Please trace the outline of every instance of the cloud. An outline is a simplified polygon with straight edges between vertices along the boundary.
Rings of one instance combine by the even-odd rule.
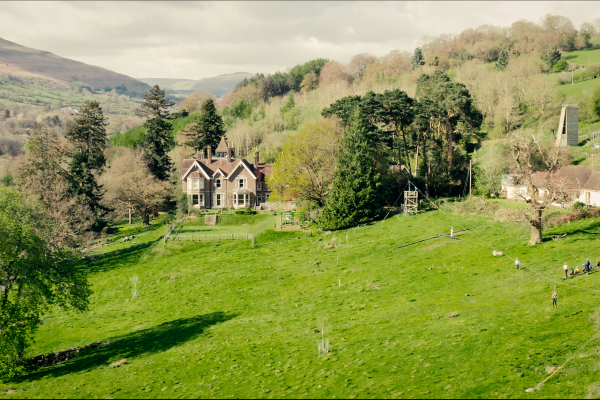
[[[0,17],[0,37],[25,46],[49,51],[61,56],[100,66],[135,77],[199,78],[240,71],[270,73],[319,57],[347,61],[353,55],[365,52],[380,56],[394,49],[412,52],[421,36],[445,33],[458,33],[467,28],[485,24],[507,26],[521,18],[536,22],[547,13],[564,15],[572,19],[576,26],[600,16],[600,4],[593,2],[520,2],[517,8],[515,2],[281,2],[3,2]]]

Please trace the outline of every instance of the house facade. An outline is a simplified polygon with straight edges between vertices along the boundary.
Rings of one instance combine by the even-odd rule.
[[[596,171],[591,173],[591,174],[581,190],[580,193],[579,201],[584,203],[589,206],[600,207],[600,171]]]
[[[196,159],[187,159],[183,160],[182,191],[188,195],[189,203],[196,208],[225,208],[229,207],[242,208],[259,206],[266,202],[271,192],[266,183],[266,177],[271,175],[271,164],[260,164],[259,152],[255,153],[253,163],[249,163],[246,159],[235,159],[235,149],[227,144],[226,140],[222,138],[214,154],[209,147],[205,152],[198,153]]]
[[[540,195],[542,198],[547,190],[545,181],[548,177],[554,185],[558,185],[570,194],[564,203],[554,203],[553,205],[559,207],[566,207],[570,206],[576,201],[586,202],[580,198],[585,198],[585,188],[589,186],[588,192],[599,191],[598,195],[594,195],[594,199],[599,196],[597,205],[600,204],[600,188],[597,190],[593,188],[598,186],[590,181],[594,173],[586,166],[569,165],[561,168],[557,171],[549,175],[544,172],[535,172],[532,176],[533,183],[539,190]],[[527,201],[530,197],[520,175],[512,174],[510,175],[504,175],[502,179],[502,192],[508,200],[523,201]],[[600,183],[600,176],[598,176],[598,183]],[[587,197],[592,198],[591,194]]]

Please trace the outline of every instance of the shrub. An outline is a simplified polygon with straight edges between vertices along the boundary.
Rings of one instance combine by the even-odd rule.
[[[553,65],[550,71],[551,72],[560,72],[566,70],[568,65],[566,61],[567,60],[561,59]]]
[[[572,206],[572,208],[574,211],[581,212],[585,211],[587,207],[586,206],[583,202],[577,201]]]

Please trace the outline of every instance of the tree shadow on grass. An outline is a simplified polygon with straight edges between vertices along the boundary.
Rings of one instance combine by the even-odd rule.
[[[196,338],[204,333],[205,329],[217,324],[225,322],[236,317],[236,314],[216,312],[210,314],[180,319],[164,323],[150,328],[137,330],[124,336],[112,338],[97,347],[79,349],[79,352],[75,352],[73,358],[66,361],[38,369],[30,375],[12,380],[16,383],[36,381],[48,377],[58,377],[69,374],[84,371],[89,371],[103,366],[108,367],[110,363],[124,359],[130,360],[140,356],[163,352]]]
[[[162,238],[157,238],[155,240],[132,245],[130,247],[112,252],[103,254],[89,256],[87,272],[94,273],[104,272],[129,264],[137,264],[146,251],[155,244],[162,240]]]

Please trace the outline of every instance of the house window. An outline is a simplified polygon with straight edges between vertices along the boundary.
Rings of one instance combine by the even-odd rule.
[[[219,194],[216,194],[216,206],[219,207],[221,206],[221,196],[223,195]]]
[[[245,179],[239,179],[237,180],[238,184],[237,188],[241,189],[245,187]]]
[[[259,194],[257,196],[257,203],[260,204],[262,203],[262,196],[263,195]]]
[[[187,182],[187,187],[188,191],[192,189],[192,184],[191,179],[188,179]]]
[[[199,189],[199,179],[192,179],[192,189],[196,189],[195,190]]]
[[[204,204],[204,198],[203,194],[200,194],[199,200],[199,204],[203,206]]]
[[[196,195],[192,195],[192,205],[195,206],[199,204],[199,195],[195,194]]]
[[[243,194],[237,194],[237,205],[245,205],[245,195]]]
[[[257,190],[262,190],[262,186],[261,183],[258,183],[257,186]]]
[[[219,189],[221,188],[221,179],[217,179],[216,182],[216,188]]]

